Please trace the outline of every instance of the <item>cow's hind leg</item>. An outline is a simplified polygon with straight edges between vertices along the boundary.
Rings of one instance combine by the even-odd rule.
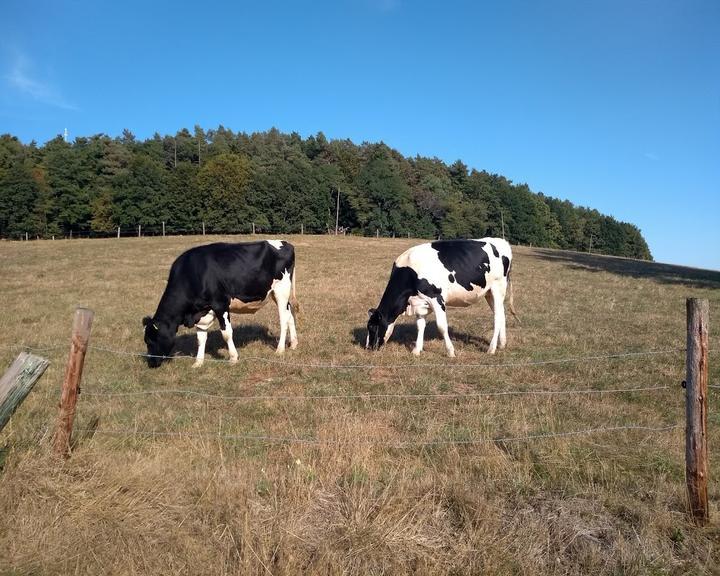
[[[287,319],[289,332],[290,342],[290,349],[297,349],[298,341],[295,320],[294,316],[295,312],[292,308],[292,306],[289,306],[288,321]]]
[[[413,355],[418,356],[420,355],[423,349],[424,339],[424,334],[426,325],[426,321],[425,317],[420,315],[416,315],[417,336],[416,341],[415,347],[412,351]]]
[[[499,344],[499,348],[503,349],[506,344],[505,315],[504,306],[505,291],[504,286],[498,285],[491,288],[492,298],[492,302],[491,307],[494,313],[494,324],[493,335],[488,350],[488,354],[494,354]]]
[[[295,325],[294,320],[289,302],[290,300],[292,286],[290,274],[286,272],[280,280],[276,282],[273,288],[273,295],[278,307],[278,311],[280,327],[280,333],[278,345],[276,351],[279,355],[285,351],[288,328],[290,327],[291,348],[297,347],[297,336],[295,332]]]
[[[204,362],[205,350],[207,339],[207,331],[212,324],[215,318],[215,314],[211,311],[200,318],[200,320],[195,325],[198,344],[196,359],[193,365],[193,368],[197,368],[202,366]]]

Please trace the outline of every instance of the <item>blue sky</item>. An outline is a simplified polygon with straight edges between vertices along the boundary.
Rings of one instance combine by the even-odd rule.
[[[116,136],[126,127],[141,139],[199,125],[207,129],[223,125],[236,131],[262,131],[272,127],[306,136],[322,131],[330,138],[349,138],[357,143],[382,140],[406,155],[436,156],[448,162],[461,159],[470,166],[503,175],[536,191],[594,208],[640,227],[657,261],[720,269],[720,2],[713,0],[590,0],[520,1],[302,0],[238,2],[3,0],[0,22],[0,132],[43,143],[68,128],[71,137],[103,133]]]

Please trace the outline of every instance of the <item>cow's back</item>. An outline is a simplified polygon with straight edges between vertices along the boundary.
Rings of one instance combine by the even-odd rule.
[[[265,299],[274,281],[281,279],[285,272],[292,274],[295,260],[294,248],[289,242],[271,241],[259,241],[244,243],[215,243],[192,248],[180,255],[172,265],[167,287],[174,292],[182,292],[185,298],[193,308],[202,309],[219,300],[236,299],[245,302],[254,302]]]
[[[410,248],[398,257],[395,262],[396,266],[413,268],[419,279],[424,279],[441,290],[448,306],[467,306],[476,301],[489,290],[494,283],[503,281],[512,258],[510,246],[505,240],[494,238],[481,238],[438,241],[421,244]],[[504,265],[503,257],[507,258],[507,266]]]

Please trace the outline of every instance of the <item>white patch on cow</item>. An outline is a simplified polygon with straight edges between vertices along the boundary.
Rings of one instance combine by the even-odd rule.
[[[282,247],[284,243],[282,240],[267,240],[267,243],[274,247],[275,249],[280,250]]]

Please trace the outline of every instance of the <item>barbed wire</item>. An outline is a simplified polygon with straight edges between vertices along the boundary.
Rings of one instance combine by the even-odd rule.
[[[637,387],[610,389],[541,390],[519,390],[493,391],[469,393],[387,394],[354,394],[342,395],[338,394],[320,395],[225,395],[215,394],[189,389],[156,389],[136,391],[116,392],[105,390],[90,392],[82,391],[81,397],[128,397],[152,395],[182,395],[227,401],[292,401],[341,400],[407,399],[412,400],[445,399],[465,399],[523,395],[549,396],[554,395],[626,393],[668,390],[670,386],[659,386]]]
[[[272,436],[264,435],[247,435],[225,434],[201,431],[197,432],[188,432],[161,430],[138,430],[116,429],[112,430],[92,429],[76,429],[77,432],[93,435],[97,434],[113,436],[133,437],[137,436],[152,437],[216,438],[222,440],[261,442],[281,444],[297,444],[330,445],[342,444],[353,442],[391,448],[401,448],[411,446],[470,445],[530,441],[623,431],[664,432],[680,428],[680,424],[655,427],[637,425],[632,425],[605,427],[553,433],[536,434],[514,437],[480,438],[438,440],[411,440],[396,442],[382,441],[364,438],[355,438],[351,440]]]
[[[389,364],[345,364],[323,363],[301,363],[256,356],[241,356],[237,361],[242,362],[255,361],[292,368],[329,369],[379,369],[432,368],[503,368],[537,366],[588,361],[595,361],[669,354],[684,352],[684,347],[663,350],[630,352],[601,355],[570,357],[544,360],[517,362],[495,363],[415,363]],[[96,351],[120,355],[147,358],[157,358],[165,360],[196,360],[194,356],[183,355],[169,356],[154,355],[113,349],[108,347],[91,345],[87,349]],[[205,358],[204,362],[213,362],[230,363],[226,359]]]

